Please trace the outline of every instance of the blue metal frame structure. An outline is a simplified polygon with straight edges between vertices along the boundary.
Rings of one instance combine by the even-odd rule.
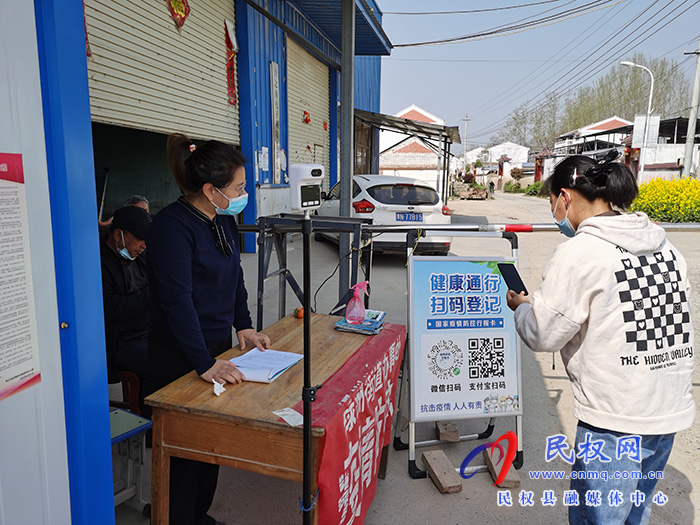
[[[247,0],[236,2],[236,30],[240,47],[238,62],[240,85],[239,104],[241,128],[241,150],[247,158],[248,192],[253,195],[255,156],[263,147],[272,148],[271,110],[270,63],[274,62],[279,66],[280,115],[286,116],[288,103],[286,78],[287,62],[285,40],[292,38],[318,59],[329,67],[330,114],[329,119],[330,159],[329,181],[332,186],[338,179],[338,103],[340,99],[340,28],[339,24],[340,2],[336,0],[298,0],[294,2],[279,0]],[[381,14],[373,0],[357,0],[356,18],[360,35],[357,40],[358,54],[365,53],[381,55],[390,53],[391,44],[381,29]],[[361,95],[356,106],[371,111],[379,111],[380,56],[356,59],[356,67],[360,68],[363,85],[355,88]],[[254,224],[258,216],[257,202],[254,198],[244,211],[244,224]],[[280,121],[280,145],[285,152],[288,146],[288,120],[283,117]],[[253,233],[244,233],[245,252],[254,252],[256,239]],[[257,184],[271,185],[271,171],[259,172]],[[287,186],[283,180],[278,186]]]
[[[356,37],[355,44],[355,55],[389,55],[392,47],[390,42],[381,25],[382,12],[373,0],[355,0]],[[305,13],[312,14],[313,20],[339,49],[340,46],[341,32],[341,0],[294,0],[295,4]]]
[[[72,520],[73,524],[114,524],[114,517],[109,415],[100,267],[96,217],[95,185],[82,1],[78,0],[35,0],[36,21],[51,209],[59,319],[61,326],[60,337]]]

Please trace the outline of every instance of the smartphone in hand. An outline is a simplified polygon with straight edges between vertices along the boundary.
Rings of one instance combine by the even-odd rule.
[[[497,266],[509,290],[512,290],[519,295],[522,291],[528,296],[528,292],[514,264],[510,263],[498,263]]]

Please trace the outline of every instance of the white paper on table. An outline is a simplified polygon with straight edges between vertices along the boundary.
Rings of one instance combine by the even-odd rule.
[[[301,360],[303,356],[299,354],[269,349],[265,351],[261,351],[256,347],[242,355],[229,360],[236,365],[239,370],[244,376],[246,381],[250,381],[266,383],[270,383],[285,371]]]
[[[273,411],[273,415],[274,414],[281,418],[291,426],[298,426],[303,424],[303,416],[298,412],[292,408],[288,407],[286,408]]]

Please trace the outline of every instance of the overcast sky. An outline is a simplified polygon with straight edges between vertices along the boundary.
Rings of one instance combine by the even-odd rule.
[[[546,91],[571,89],[577,83],[590,83],[620,61],[629,58],[635,53],[643,53],[647,58],[666,57],[679,61],[688,78],[692,79],[696,58],[682,53],[697,50],[700,34],[700,0],[605,0],[599,1],[585,0],[376,0],[383,13],[383,28],[394,46],[483,33],[496,27],[527,24],[548,17],[573,17],[566,20],[504,36],[451,44],[393,48],[391,56],[382,58],[381,112],[392,114],[413,103],[446,120],[448,125],[459,125],[460,134],[464,133],[464,116],[469,115],[467,138],[469,149],[485,144],[514,108],[526,101],[539,101]],[[522,6],[526,4],[538,5],[478,13],[409,16],[391,13],[439,11],[476,10]]]

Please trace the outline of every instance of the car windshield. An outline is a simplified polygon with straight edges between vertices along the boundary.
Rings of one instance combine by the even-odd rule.
[[[335,199],[339,199],[341,187],[340,183],[337,183],[330,191],[327,197],[330,200]],[[357,183],[353,180],[353,198],[357,197],[361,190]]]
[[[435,190],[429,187],[420,186],[416,186],[409,184],[384,184],[382,185],[377,185],[367,188],[368,194],[375,200],[383,204],[400,205],[436,205],[439,201],[439,196]]]

